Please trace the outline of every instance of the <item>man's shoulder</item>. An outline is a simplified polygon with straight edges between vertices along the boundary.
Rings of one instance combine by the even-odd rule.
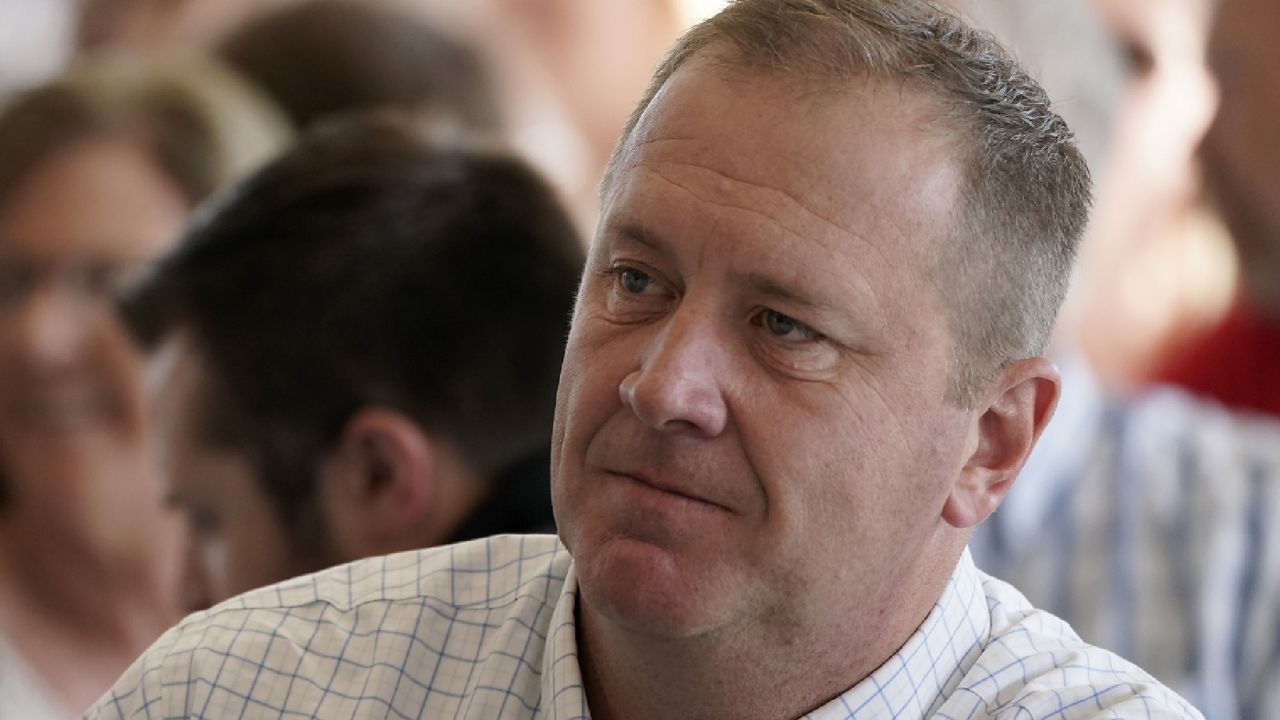
[[[1064,620],[1036,608],[1011,585],[983,574],[982,583],[991,620],[990,633],[952,698],[957,707],[945,707],[942,716],[954,716],[963,704],[965,717],[1085,718],[1189,718],[1200,720],[1202,716],[1194,707],[1139,668],[1115,654],[1082,641]]]
[[[570,557],[557,538],[551,535],[503,535],[450,545],[364,559],[245,593],[210,610],[209,615],[248,610],[291,610],[319,604],[344,612],[364,605],[382,603],[425,602],[457,608],[499,608],[524,597],[554,598],[564,580]]]
[[[144,653],[90,713],[90,717],[236,716],[249,710],[336,716],[399,708],[411,715],[421,707],[438,712],[464,701],[468,688],[490,675],[530,676],[533,693],[547,625],[571,567],[568,553],[554,536],[500,536],[467,543],[362,560],[256,590],[184,619]]]

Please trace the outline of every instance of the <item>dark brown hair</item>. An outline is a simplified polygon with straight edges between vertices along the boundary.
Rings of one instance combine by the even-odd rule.
[[[300,130],[338,114],[390,108],[427,112],[452,119],[469,130],[491,132],[500,129],[499,114],[490,77],[478,54],[469,46],[446,35],[406,12],[343,0],[309,0],[252,18],[220,43],[217,51],[230,65],[276,100]]]
[[[176,248],[120,304],[127,327],[144,346],[154,346],[178,331],[186,334],[206,368],[211,390],[204,399],[204,440],[246,455],[289,532],[318,533],[311,521],[318,464],[354,411],[375,404],[404,412],[428,432],[448,440],[478,474],[489,477],[549,445],[558,373],[584,250],[549,186],[522,162],[506,155],[432,143],[404,119],[375,115],[318,127],[290,152],[205,208]]]

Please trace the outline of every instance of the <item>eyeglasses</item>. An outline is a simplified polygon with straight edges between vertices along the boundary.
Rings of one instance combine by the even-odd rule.
[[[52,285],[72,294],[76,299],[90,303],[107,302],[137,275],[143,264],[119,259],[91,258],[67,262],[40,260],[0,256],[0,310],[10,310],[24,304],[38,289]]]

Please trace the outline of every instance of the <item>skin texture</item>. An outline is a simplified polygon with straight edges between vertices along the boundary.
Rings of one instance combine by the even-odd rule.
[[[971,411],[946,404],[952,343],[938,295],[924,272],[941,229],[949,226],[958,169],[930,98],[893,84],[856,84],[840,96],[802,97],[777,79],[742,76],[695,60],[677,72],[649,107],[606,194],[600,230],[592,246],[566,351],[553,442],[553,495],[561,536],[573,554],[580,584],[580,642],[593,716],[687,716],[692,706],[705,717],[799,716],[848,688],[891,655],[923,619],[951,572],[971,527],[994,508],[1056,398],[1056,378],[1046,363],[1014,364]]]
[[[6,505],[0,524],[0,624],[54,691],[76,712],[89,704],[174,617],[176,525],[161,513],[156,475],[146,461],[146,433],[140,401],[140,361],[105,298],[113,283],[172,242],[187,213],[186,200],[135,144],[117,136],[90,138],[57,151],[34,169],[0,204],[0,256],[4,289],[0,315],[0,433],[4,446]]]

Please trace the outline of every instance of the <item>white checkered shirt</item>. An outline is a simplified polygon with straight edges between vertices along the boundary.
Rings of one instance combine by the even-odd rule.
[[[186,619],[142,656],[87,716],[91,718],[311,718],[587,718],[589,713],[577,658],[575,615],[576,584],[570,556],[554,536],[501,536],[492,539],[362,561],[253,592]],[[1116,655],[1084,645],[1058,618],[1035,610],[1012,587],[979,573],[966,552],[931,614],[895,656],[853,688],[807,716],[813,718],[1201,718],[1196,710]]]

